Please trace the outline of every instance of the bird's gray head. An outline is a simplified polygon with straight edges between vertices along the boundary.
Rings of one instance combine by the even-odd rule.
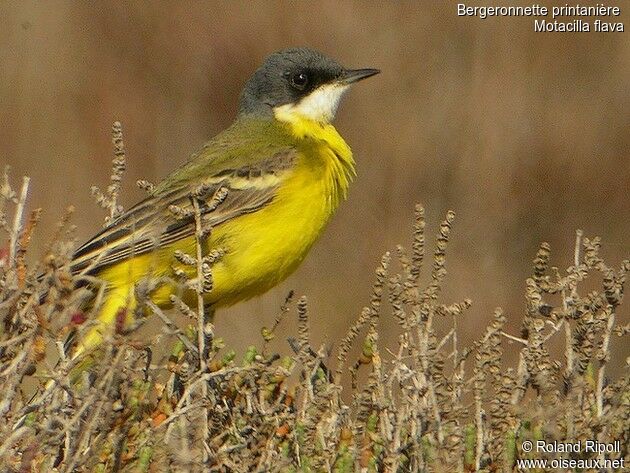
[[[276,52],[270,55],[248,81],[241,95],[239,110],[239,116],[250,115],[270,117],[289,122],[301,119],[308,119],[328,124],[334,117],[340,100],[343,94],[352,83],[371,76],[379,72],[375,69],[346,69],[333,60],[316,51],[305,48],[294,48]]]

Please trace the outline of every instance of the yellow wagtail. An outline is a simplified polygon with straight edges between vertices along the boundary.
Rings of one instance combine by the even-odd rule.
[[[80,343],[81,351],[98,345],[107,331],[116,325],[122,309],[128,325],[137,304],[135,289],[137,282],[151,278],[169,281],[152,291],[151,300],[161,308],[171,305],[170,295],[180,293],[187,304],[196,305],[196,294],[177,285],[175,275],[183,271],[191,277],[196,277],[196,269],[182,263],[173,255],[178,251],[196,255],[196,218],[190,210],[196,206],[204,226],[213,228],[202,247],[206,253],[219,248],[222,255],[212,267],[213,288],[204,297],[204,303],[212,308],[227,306],[263,293],[282,281],[296,269],[320,234],[346,194],[355,171],[351,149],[331,124],[342,96],[351,84],[378,73],[376,69],[346,69],[333,60],[313,50],[298,47],[271,54],[248,81],[241,95],[238,114],[233,124],[208,142],[191,160],[170,174],[152,190],[150,196],[128,210],[77,250],[71,263],[72,273],[87,272],[105,282],[107,287],[96,325]],[[225,200],[215,208],[208,202],[219,188],[227,190]],[[190,197],[201,185],[207,190],[202,197]]]

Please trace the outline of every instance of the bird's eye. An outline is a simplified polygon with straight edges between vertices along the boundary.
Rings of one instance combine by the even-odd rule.
[[[304,90],[308,84],[309,80],[309,75],[303,72],[298,72],[300,73],[295,73],[290,76],[291,85],[295,88],[299,90]]]

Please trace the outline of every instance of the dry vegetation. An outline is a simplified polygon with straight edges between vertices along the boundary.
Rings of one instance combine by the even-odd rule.
[[[619,269],[610,268],[599,256],[600,240],[576,234],[575,263],[564,272],[549,266],[550,248],[544,242],[535,256],[531,278],[527,279],[521,333],[504,332],[505,315],[497,308],[491,325],[478,333],[476,343],[464,347],[458,340],[458,321],[469,314],[470,300],[444,304],[440,294],[446,274],[446,251],[455,214],[449,212],[440,226],[432,255],[427,253],[424,209],[416,206],[411,247],[384,254],[377,269],[371,299],[333,352],[313,345],[309,334],[310,317],[306,298],[287,297],[272,327],[261,329],[262,339],[240,358],[228,349],[207,319],[203,306],[192,308],[175,299],[175,307],[191,320],[184,330],[147,299],[145,309],[164,324],[162,333],[141,343],[122,327],[96,352],[74,359],[63,349],[69,332],[79,337],[89,327],[103,289],[88,275],[70,276],[67,264],[73,247],[68,213],[62,220],[42,262],[28,266],[25,257],[40,211],[26,213],[27,177],[14,191],[6,172],[1,187],[1,223],[7,237],[0,268],[0,462],[3,471],[27,472],[34,471],[228,471],[513,471],[516,459],[528,456],[520,447],[525,439],[621,441],[622,451],[605,457],[629,459],[630,384],[626,369],[618,379],[609,379],[606,370],[613,343],[623,343],[630,329],[617,315],[630,262],[624,261]],[[125,160],[119,125],[115,126],[116,155],[111,185],[105,192],[93,191],[113,219],[120,210],[116,201]],[[179,260],[197,266],[197,278],[189,282],[200,294],[211,289],[211,264],[216,255],[202,255],[200,248],[197,255],[178,255]],[[299,329],[289,343],[294,355],[282,357],[270,352],[269,345],[284,318],[297,316]],[[379,320],[392,316],[400,328],[397,349],[385,349],[379,342]],[[553,339],[562,339],[565,352],[555,358],[547,348]],[[41,385],[35,398],[26,393],[25,380],[38,379]],[[173,347],[165,357],[155,356],[151,348],[167,342]],[[602,283],[597,291],[582,290],[586,278]],[[514,348],[520,353],[515,367],[503,355]],[[424,287],[419,283],[422,271],[430,271],[430,283]],[[436,320],[445,319],[453,325],[442,334]],[[85,301],[96,296],[96,303],[88,311]],[[207,232],[197,219],[199,236]],[[138,315],[138,327],[149,319]]]

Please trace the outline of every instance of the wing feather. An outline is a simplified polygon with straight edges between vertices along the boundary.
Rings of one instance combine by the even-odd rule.
[[[194,215],[190,214],[183,217],[170,210],[173,205],[185,212],[192,213],[192,193],[197,186],[193,184],[163,191],[142,201],[130,209],[75,251],[71,265],[71,269],[74,275],[83,271],[93,274],[105,267],[122,261],[131,257],[141,255],[169,245],[177,241],[194,235],[195,229]],[[245,214],[257,211],[270,203],[273,199],[281,182],[282,174],[291,169],[296,157],[296,152],[292,149],[285,149],[259,162],[233,169],[222,170],[198,183],[204,185],[206,191],[202,197],[197,197],[204,225],[214,227]],[[228,190],[225,199],[215,208],[209,206],[209,202],[220,188]]]

